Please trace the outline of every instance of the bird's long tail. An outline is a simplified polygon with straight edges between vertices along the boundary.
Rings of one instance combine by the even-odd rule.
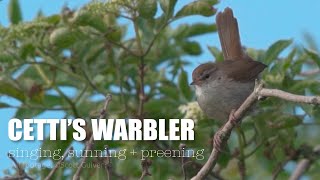
[[[216,23],[218,31],[220,41],[223,53],[224,59],[225,60],[238,60],[242,59],[243,55],[244,55],[243,52],[241,44],[238,26],[237,19],[233,16],[233,12],[232,9],[227,7],[224,11],[217,14],[216,19]]]

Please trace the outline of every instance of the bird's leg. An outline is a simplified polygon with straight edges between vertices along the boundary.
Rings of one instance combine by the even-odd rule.
[[[213,143],[214,147],[215,148],[219,151],[221,152],[223,144],[223,139],[230,135],[231,134],[227,134],[223,131],[223,127],[221,127],[215,134],[213,139]],[[237,126],[239,123],[237,119],[234,115],[234,114],[236,110],[234,109],[232,109],[230,113],[228,121],[230,121],[230,123],[231,123],[235,126]]]
[[[228,121],[229,121],[235,126],[236,126],[241,122],[238,122],[238,121],[234,114],[236,111],[235,109],[232,109],[229,115],[229,117]]]
[[[213,140],[213,145],[216,150],[220,152],[221,152],[222,148],[221,148],[223,144],[222,145],[223,141],[222,140],[224,139],[225,135],[226,134],[222,131],[223,127],[221,127],[215,134]]]

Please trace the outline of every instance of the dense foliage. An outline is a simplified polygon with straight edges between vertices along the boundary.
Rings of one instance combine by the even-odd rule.
[[[111,0],[106,2],[94,1],[77,10],[63,9],[61,13],[46,17],[40,12],[37,18],[30,22],[22,22],[21,14],[18,1],[12,0],[9,9],[10,27],[0,27],[0,95],[14,98],[20,102],[15,115],[16,119],[33,118],[46,111],[53,110],[65,112],[65,117],[56,118],[96,118],[104,102],[103,96],[109,93],[113,95],[113,99],[108,109],[108,118],[193,118],[196,122],[196,140],[183,142],[172,141],[99,141],[94,144],[94,149],[102,149],[107,144],[110,148],[131,149],[179,149],[180,143],[185,143],[187,149],[205,149],[204,154],[206,159],[212,149],[211,139],[218,126],[215,121],[207,119],[193,102],[195,98],[187,79],[191,72],[184,71],[189,63],[184,57],[188,55],[197,56],[202,53],[201,47],[194,37],[217,31],[215,25],[202,23],[170,25],[180,19],[197,15],[199,19],[205,16],[214,18],[216,0],[199,0],[175,10],[176,0]],[[295,162],[304,157],[312,157],[312,148],[320,143],[319,136],[320,110],[318,106],[296,104],[273,98],[269,98],[259,103],[257,110],[245,118],[241,126],[244,133],[232,134],[228,150],[219,158],[219,165],[214,176],[219,175],[228,179],[239,177],[239,162],[244,162],[247,176],[256,178],[263,176],[271,177],[278,169],[281,177],[287,178],[293,169],[280,170],[288,162]],[[247,49],[248,53],[257,60],[269,65],[262,76],[266,86],[302,95],[320,95],[319,72],[313,70],[320,66],[320,56],[316,46],[309,38],[309,47],[293,45],[291,40],[278,40],[266,50]],[[180,158],[151,158],[152,164],[150,171],[153,179],[182,179]],[[141,176],[140,158],[138,154],[136,157],[129,156],[124,162],[112,157],[112,169],[114,178],[118,177],[135,179]],[[71,137],[66,141],[43,141],[42,149],[56,149],[60,147],[63,151],[73,143]],[[193,158],[191,163],[185,165],[188,178],[194,176],[205,160],[200,161]],[[85,179],[92,177],[101,178],[105,176],[105,171],[102,167],[95,169],[85,169],[81,175]],[[54,176],[58,179],[70,179],[76,168],[61,168]],[[35,169],[28,169],[32,177],[45,177],[51,169]],[[320,162],[315,162],[307,172],[307,176],[314,177],[319,174]],[[221,51],[216,47],[209,47],[215,60],[222,60]],[[11,102],[0,102],[0,108],[13,108]],[[66,162],[78,163],[80,158],[68,158]],[[89,162],[100,163],[99,159],[90,157]],[[49,158],[41,158],[39,162],[46,162]]]

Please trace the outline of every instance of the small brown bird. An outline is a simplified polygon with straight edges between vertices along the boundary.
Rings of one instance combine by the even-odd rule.
[[[224,122],[226,122],[232,110],[236,110],[252,92],[254,90],[255,80],[258,79],[259,75],[266,67],[264,64],[254,60],[245,53],[242,48],[240,38],[237,20],[233,15],[233,12],[231,8],[227,8],[222,12],[218,13],[216,17],[216,23],[223,54],[224,61],[214,63],[212,62],[200,65],[193,71],[192,76],[193,81],[190,85],[195,85],[195,89],[198,103],[201,109],[211,118]]]

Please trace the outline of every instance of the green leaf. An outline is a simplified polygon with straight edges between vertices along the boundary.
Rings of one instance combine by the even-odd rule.
[[[304,64],[306,59],[305,57],[307,56],[304,56],[304,58],[299,58],[295,61],[292,61],[291,66],[290,64],[290,68],[293,74],[300,74],[302,71],[302,67]]]
[[[230,153],[230,150],[227,146],[226,149],[223,150],[228,153],[221,153],[220,158],[219,156],[217,163],[218,161],[218,163],[222,168],[226,168],[229,162],[232,158],[233,157],[227,154]]]
[[[16,79],[18,82],[23,84],[25,88],[31,87],[30,86],[30,80],[32,80],[32,82],[36,82],[40,83],[43,82],[43,79],[40,77],[38,72],[37,71],[35,66],[28,66]],[[43,66],[45,72],[48,72],[48,67]],[[49,76],[53,74],[48,73]],[[29,80],[26,80],[27,79]]]
[[[190,55],[200,55],[202,51],[201,52],[201,48],[199,44],[200,43],[198,43],[194,41],[183,41],[181,45],[183,50]]]
[[[270,125],[274,128],[279,129],[285,129],[289,128],[294,127],[301,124],[302,123],[302,119],[300,117],[296,116],[283,114],[284,115],[280,115],[282,116],[277,117],[276,122],[273,123],[275,124]]]
[[[319,120],[320,114],[320,107],[318,106],[314,106],[312,109],[312,113],[315,118],[315,119]]]
[[[318,53],[310,49],[304,49],[308,56],[316,63],[319,68],[320,68],[320,57]]]
[[[264,76],[264,80],[269,83],[273,85],[279,85],[283,83],[285,76],[285,74],[283,73],[279,73],[281,72],[274,74],[267,74]]]
[[[0,108],[5,108],[12,107],[10,105],[6,103],[0,102]]]
[[[285,61],[283,63],[283,70],[286,71],[290,68],[293,60],[296,54],[297,50],[296,48],[293,48],[286,58],[285,57]]]
[[[204,1],[208,3],[212,6],[218,3],[220,1],[216,0],[201,0],[199,1]]]
[[[23,102],[26,98],[24,92],[21,90],[20,90],[11,84],[11,83],[3,81],[0,81],[0,94],[4,94],[17,99]]]
[[[95,44],[93,44],[87,48],[88,50],[83,57],[84,60],[88,61],[88,63],[95,62],[94,60],[96,60],[99,55],[104,52],[105,48],[104,44],[100,43],[95,42],[97,43]]]
[[[177,0],[160,0],[160,6],[164,13],[166,14],[166,18],[170,18],[172,17],[174,12],[174,8],[176,4]]]
[[[93,28],[101,32],[102,33],[106,33],[108,29],[107,25],[104,20],[104,18],[97,15],[89,12],[87,11],[80,11],[82,10],[78,11],[77,12],[73,19],[72,18],[72,22],[74,25],[81,26],[88,26]]]
[[[140,167],[139,167],[141,163],[139,161],[130,159],[131,160],[118,160],[118,164],[117,162],[115,169],[117,169],[122,175],[130,177],[131,176],[135,177],[134,176],[138,177],[139,175]]]
[[[215,32],[216,30],[216,25],[212,24],[197,23],[195,24],[190,25],[188,24],[183,24],[178,27],[174,32],[172,36],[177,38],[178,39],[188,38],[193,37],[198,35],[202,35],[208,33]]]
[[[154,21],[147,19],[139,17],[137,19],[137,23],[139,28],[142,32],[144,38],[141,40],[144,42],[148,44],[149,44],[150,40],[153,38],[154,34]]]
[[[148,115],[150,115],[147,117],[156,119],[161,118],[167,118],[173,115],[174,112],[177,117],[176,110],[177,109],[173,107],[177,107],[178,105],[176,100],[172,100],[167,98],[163,98],[161,99],[153,99],[145,104],[145,110]]]
[[[35,48],[32,43],[25,43],[24,45],[23,43],[20,49],[19,48],[20,52],[20,56],[22,59],[26,59],[27,57],[27,56],[31,55],[29,56],[33,56],[35,51]]]
[[[111,32],[107,33],[105,37],[109,40],[113,42],[119,42],[121,40],[122,36],[124,30],[119,27],[115,28],[117,29],[111,30]]]
[[[153,18],[155,15],[157,11],[157,1],[155,0],[138,0],[138,8],[139,16],[145,18],[150,19],[148,18]]]
[[[87,175],[88,177],[86,178],[95,179],[107,179],[105,175],[105,170],[102,169],[104,168],[98,168],[92,173]]]
[[[8,13],[10,14],[8,14],[11,24],[18,24],[22,19],[22,17],[20,5],[18,0],[10,0],[8,7]]]
[[[208,46],[208,48],[211,53],[215,58],[215,61],[218,62],[223,61],[223,55],[221,51],[217,48],[213,46]]]
[[[264,63],[265,61],[268,65],[269,64],[278,57],[280,53],[292,43],[292,40],[280,40],[276,42],[270,46],[265,54]]]
[[[66,48],[70,46],[77,41],[79,36],[78,32],[74,31],[67,27],[60,27],[62,28],[55,29],[50,35],[50,43],[55,45],[61,48]]]
[[[12,62],[14,59],[12,56],[6,53],[0,52],[0,62],[3,63],[12,63]]]
[[[303,38],[307,44],[310,49],[314,49],[314,50],[318,49],[318,45],[317,44],[316,39],[313,35],[308,32],[304,32],[303,34]]]
[[[13,117],[20,119],[24,119],[31,118],[31,119],[40,114],[45,111],[43,110],[45,109],[40,109],[24,108],[19,108],[16,112],[15,116]]]
[[[171,98],[176,100],[179,99],[179,94],[177,93],[177,89],[175,87],[169,86],[161,86],[160,88],[159,86],[159,91],[163,94]]]
[[[186,100],[190,101],[192,98],[192,94],[188,81],[188,79],[186,71],[182,70],[181,71],[181,72],[179,76],[178,82],[180,90],[182,94],[185,98]]]
[[[292,89],[293,91],[302,90],[306,90],[304,89],[309,88],[313,86],[318,87],[320,87],[320,84],[318,80],[308,79],[304,79],[302,80],[298,80],[294,81],[294,84],[292,84],[290,89]]]
[[[45,21],[51,24],[58,24],[60,22],[61,18],[61,16],[59,15],[53,15],[51,16],[45,17]]]
[[[155,99],[151,101],[150,101],[145,104],[145,108],[147,111],[148,112],[159,112],[163,109],[160,108],[167,108],[168,106],[172,106],[172,101],[168,99]]]
[[[61,97],[53,95],[44,95],[43,100],[43,101],[47,107],[53,107],[57,105],[61,105],[63,103],[63,99]]]
[[[208,1],[196,1],[191,3],[190,3],[186,5],[180,10],[178,12],[175,17],[175,18],[179,18],[192,15],[200,15],[208,17],[213,15],[217,12],[216,11],[212,6],[212,2]]]

